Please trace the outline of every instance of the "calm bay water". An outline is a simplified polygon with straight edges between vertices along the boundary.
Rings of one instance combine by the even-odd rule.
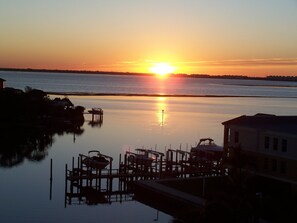
[[[92,149],[98,149],[104,154],[112,156],[116,167],[119,155],[129,149],[133,150],[138,147],[155,148],[162,153],[167,148],[180,148],[187,150],[202,137],[212,137],[220,146],[223,141],[223,129],[222,122],[244,114],[267,113],[281,115],[296,115],[297,109],[297,98],[289,98],[297,96],[295,86],[291,87],[294,83],[261,82],[236,80],[188,79],[161,80],[154,77],[116,76],[68,74],[26,73],[0,72],[0,77],[7,80],[6,85],[22,89],[27,86],[47,91],[64,92],[80,92],[107,93],[170,94],[174,95],[183,94],[200,95],[198,94],[266,96],[286,98],[220,97],[168,97],[156,96],[152,97],[144,96],[68,96],[75,105],[81,105],[87,108],[100,107],[104,110],[103,125],[92,127],[89,123],[91,119],[90,115],[85,115],[84,131],[82,135],[65,134],[55,135],[52,146],[47,150],[47,156],[39,162],[33,162],[26,159],[20,164],[9,168],[0,167],[0,176],[1,180],[0,189],[0,222],[154,222],[157,218],[159,222],[171,222],[173,217],[136,201],[113,202],[109,204],[89,206],[85,204],[64,206],[65,193],[64,189],[65,179],[65,163],[71,164],[72,157],[77,157],[80,152],[85,154]],[[53,159],[53,173],[52,196],[50,201],[50,159]],[[282,87],[270,86],[273,85],[284,85]]]
[[[287,97],[297,97],[297,82],[283,82],[275,81],[253,80],[214,79],[196,78],[167,78],[163,79],[153,76],[140,76],[118,75],[90,74],[51,73],[31,72],[8,72],[0,71],[0,76],[7,81],[5,86],[23,89],[27,86],[49,92],[103,93],[106,94],[122,94],[173,95],[210,95],[249,96]]]

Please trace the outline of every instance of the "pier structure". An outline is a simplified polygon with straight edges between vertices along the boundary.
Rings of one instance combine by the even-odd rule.
[[[66,163],[65,170],[65,206],[73,204],[87,204],[89,205],[102,203],[100,204],[115,202],[121,202],[124,200],[132,200],[131,196],[129,196],[130,192],[128,185],[123,183],[124,181],[119,179],[126,177],[121,174],[119,169],[112,169],[112,163],[113,159],[111,157],[101,154],[99,155],[105,158],[110,162],[105,166],[107,167],[102,167],[90,164],[88,160],[90,157],[83,154],[79,154],[76,162],[74,156],[72,159],[72,163],[70,169]],[[116,180],[117,184],[112,183]]]
[[[89,110],[88,111],[88,112],[84,114],[91,114],[92,118],[91,116],[91,121],[89,123],[92,127],[97,126],[101,127],[101,126],[103,123],[103,113],[104,113],[102,108],[93,108]]]
[[[135,180],[142,179],[152,178],[153,179],[159,177],[161,177],[163,170],[164,158],[164,154],[160,152],[150,149],[136,148],[135,152],[127,151],[126,152],[124,156],[124,161],[122,162],[120,157],[120,169],[122,173],[129,175],[135,175]]]
[[[104,165],[93,165],[90,161],[91,157],[80,153],[76,162],[73,157],[71,168],[66,163],[65,184],[65,205],[70,204],[76,200],[76,203],[84,203],[88,204],[97,203],[108,203],[114,201],[118,201],[129,200],[133,190],[133,182],[141,180],[153,180],[171,178],[184,178],[199,177],[220,176],[224,175],[221,161],[217,159],[212,159],[204,157],[198,157],[190,152],[184,151],[180,149],[168,149],[165,154],[155,150],[141,148],[143,149],[135,149],[135,152],[126,151],[122,160],[122,154],[119,155],[119,162],[117,168],[113,168],[113,158],[99,153],[99,157],[103,157],[109,162]],[[98,200],[92,200],[94,196]]]
[[[187,174],[189,174],[186,172],[190,169],[185,169],[187,168],[189,159],[192,153],[178,149],[168,149],[166,152],[165,172],[167,175],[168,176],[178,177],[179,175],[182,177]]]

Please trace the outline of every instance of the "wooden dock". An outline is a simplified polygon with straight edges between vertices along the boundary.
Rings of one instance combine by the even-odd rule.
[[[91,125],[93,127],[97,126],[101,127],[103,123],[103,116],[104,112],[102,108],[93,108],[84,113],[86,115],[91,115],[91,121],[89,121],[89,125]]]
[[[185,203],[194,207],[201,207],[205,205],[206,201],[202,197],[198,197],[167,186],[161,184],[154,181],[139,181],[135,183],[138,188],[142,188],[142,190],[147,191],[153,192],[155,194],[164,196],[170,198],[170,199],[179,201],[183,203]]]
[[[207,176],[220,176],[224,174],[221,163],[216,160],[208,160],[202,159],[191,160],[191,153],[180,150],[167,150],[165,154],[153,150],[141,149],[136,149],[135,153],[127,150],[122,161],[122,156],[120,153],[118,167],[119,168],[113,169],[113,161],[111,157],[103,155],[109,159],[108,167],[102,168],[95,168],[84,162],[87,157],[86,155],[80,154],[76,162],[73,157],[71,168],[66,163],[65,172],[65,206],[72,203],[75,198],[79,203],[83,200],[87,203],[96,201],[90,201],[90,193],[94,197],[102,198],[102,202],[104,201],[104,197],[109,203],[114,197],[113,201],[118,195],[122,199],[124,194],[132,194],[131,186],[135,182],[140,180],[148,182],[159,179],[174,178],[185,178]]]

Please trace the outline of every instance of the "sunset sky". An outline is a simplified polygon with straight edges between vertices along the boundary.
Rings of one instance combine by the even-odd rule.
[[[92,70],[134,72],[150,72],[151,68],[155,63],[162,62],[168,63],[175,68],[174,73],[233,74],[255,76],[278,75],[292,75],[297,76],[297,0],[83,0],[0,0],[0,67]]]

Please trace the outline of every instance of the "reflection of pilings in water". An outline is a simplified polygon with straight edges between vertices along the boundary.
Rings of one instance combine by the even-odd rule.
[[[68,183],[67,185],[68,179],[67,180],[68,175],[67,171],[68,173],[68,167],[66,163],[65,166],[65,187],[64,192],[65,196],[63,197],[65,197],[64,202],[64,206],[66,209],[67,199],[67,195]]]
[[[84,114],[91,114],[92,116],[91,121],[88,123],[93,127],[98,125],[100,127],[101,127],[103,123],[103,110],[100,108],[92,108],[92,109],[88,111],[89,112]]]
[[[103,123],[103,115],[96,115],[95,118],[92,114],[92,121],[89,122],[89,126],[90,125],[93,127],[97,126],[101,127]]]
[[[97,117],[97,120],[102,120],[103,118],[103,113],[98,114],[96,113],[92,113],[92,122],[94,122],[96,117]]]
[[[50,200],[52,200],[52,179],[53,181],[52,172],[53,161],[51,158],[50,163]]]
[[[164,110],[162,110],[161,124],[161,126],[164,126]]]

